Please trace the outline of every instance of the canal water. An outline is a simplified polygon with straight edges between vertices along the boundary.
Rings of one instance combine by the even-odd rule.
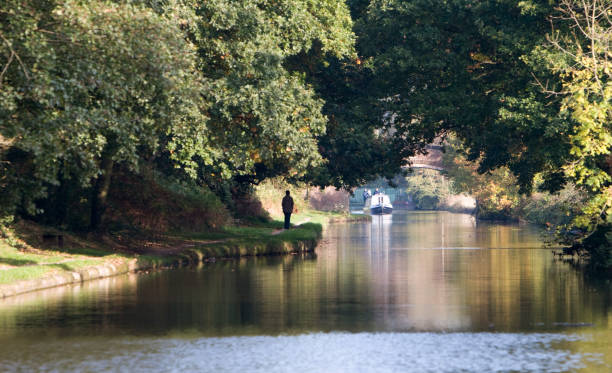
[[[373,222],[330,225],[316,254],[250,258],[203,264],[199,267],[117,277],[0,300],[0,371],[81,371],[324,372],[561,372],[565,371],[612,372],[612,296],[610,282],[589,279],[565,263],[555,261],[550,250],[542,249],[540,232],[528,226],[481,223],[467,215],[438,212],[413,212],[373,218]]]

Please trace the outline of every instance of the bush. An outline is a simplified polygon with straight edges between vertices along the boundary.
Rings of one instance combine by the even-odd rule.
[[[536,224],[554,226],[569,225],[575,216],[579,214],[585,200],[585,194],[570,185],[569,185],[558,194],[542,193],[536,193],[532,196],[521,210],[520,215],[528,221]]]
[[[324,189],[316,188],[309,189],[308,198],[309,205],[313,208],[319,211],[338,212],[348,212],[349,204],[349,196],[347,192],[342,190],[337,190],[333,187],[328,187]]]
[[[149,170],[144,172],[142,176],[124,171],[116,174],[109,195],[109,206],[106,217],[107,221],[142,229],[161,231],[199,231],[207,229],[218,229],[230,223],[230,214],[217,196],[204,186],[200,186],[189,180],[184,180],[168,177],[158,172]]]
[[[243,222],[252,223],[256,224],[270,221],[270,215],[263,206],[261,202],[256,196],[254,190],[246,194],[241,194],[238,196],[233,196],[232,203],[234,216]]]
[[[436,171],[422,170],[406,178],[407,186],[406,193],[410,195],[415,204],[416,208],[420,210],[434,210],[438,209],[441,201],[449,197],[451,193],[450,188],[450,182]]]

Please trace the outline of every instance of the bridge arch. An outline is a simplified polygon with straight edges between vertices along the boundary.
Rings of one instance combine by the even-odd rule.
[[[410,169],[430,169],[438,171],[444,171],[442,159],[443,154],[442,149],[444,148],[440,145],[431,144],[426,146],[427,154],[418,154],[414,156],[409,158],[409,165],[403,168]]]

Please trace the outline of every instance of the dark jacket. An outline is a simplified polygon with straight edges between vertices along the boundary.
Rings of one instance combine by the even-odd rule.
[[[294,202],[291,196],[287,196],[287,194],[282,200],[282,205],[283,213],[292,213],[293,211],[294,206]]]

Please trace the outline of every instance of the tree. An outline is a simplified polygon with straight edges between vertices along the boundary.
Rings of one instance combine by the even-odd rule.
[[[562,84],[561,91],[552,91],[542,87],[552,95],[561,95],[563,104],[561,109],[574,119],[575,125],[567,135],[571,144],[570,153],[573,159],[563,166],[564,174],[578,185],[588,188],[592,197],[582,216],[575,221],[578,225],[590,230],[612,216],[612,62],[608,61],[612,58],[612,8],[608,1],[594,0],[582,1],[562,0],[552,20],[553,29],[548,38],[550,45],[543,53],[549,69],[560,76]]]
[[[506,165],[516,174],[524,192],[530,191],[534,175],[542,172],[552,187],[560,188],[563,182],[558,176],[570,145],[568,141],[559,142],[556,133],[566,130],[569,125],[558,113],[559,103],[549,104],[544,94],[533,85],[532,68],[523,58],[544,40],[548,26],[546,17],[551,9],[545,4],[509,1],[483,2],[462,1],[440,2],[433,7],[429,1],[372,1],[366,16],[359,24],[361,39],[358,45],[375,73],[380,97],[389,97],[387,109],[395,114],[395,137],[409,143],[426,143],[439,134],[454,132],[464,141],[470,150],[470,160],[480,159],[479,171],[484,172]]]
[[[2,6],[3,53],[7,58],[3,71],[2,89],[3,103],[1,109],[0,132],[4,138],[12,139],[10,146],[4,153],[5,169],[3,191],[12,196],[11,206],[23,200],[30,201],[43,195],[47,185],[56,185],[64,178],[83,185],[94,184],[91,223],[94,227],[99,224],[114,163],[121,163],[133,169],[137,168],[140,160],[158,152],[160,137],[179,132],[186,122],[196,126],[203,121],[201,110],[201,80],[195,70],[195,50],[187,41],[174,17],[160,15],[145,7],[123,3],[63,1],[30,1],[25,3],[12,0]],[[32,188],[23,190],[20,186],[28,183]]]
[[[271,1],[254,0],[239,2],[224,0],[202,2],[196,7],[197,20],[193,32],[200,59],[200,70],[205,77],[206,90],[202,92],[210,105],[207,112],[210,118],[207,136],[221,151],[213,164],[205,165],[210,174],[204,177],[232,179],[240,184],[257,183],[266,178],[281,175],[297,178],[321,162],[316,137],[324,133],[327,121],[321,110],[323,103],[312,86],[307,83],[303,69],[288,67],[290,58],[316,49],[320,56],[343,56],[352,53],[353,37],[348,9],[342,2],[328,0],[306,1]]]
[[[318,93],[326,100],[322,110],[328,118],[328,122],[326,132],[318,136],[318,149],[324,160],[322,164],[310,171],[305,180],[319,186],[333,185],[337,188],[349,189],[366,183],[379,177],[384,177],[390,180],[400,172],[406,158],[414,154],[415,144],[397,140],[389,131],[390,127],[383,119],[385,105],[372,91],[372,75],[370,69],[362,66],[360,60],[341,59],[332,59],[314,64],[309,75]]]
[[[556,192],[569,182],[591,190],[591,202],[575,222],[589,232],[604,223],[610,207],[610,161],[609,72],[610,10],[608,2],[595,0],[581,2],[565,0],[556,8],[549,1],[439,1],[433,7],[430,1],[371,1],[362,19],[357,21],[358,49],[372,70],[379,98],[388,104],[388,111],[394,114],[394,138],[408,142],[426,141],[439,134],[455,133],[468,149],[468,161],[478,161],[478,173],[485,173],[506,166],[515,176],[522,193],[532,192],[535,178],[542,178],[541,189]]]
[[[516,177],[507,167],[501,167],[485,173],[478,173],[478,162],[471,162],[466,159],[466,152],[461,143],[451,135],[445,146],[446,151],[443,156],[444,169],[452,182],[453,190],[457,193],[467,192],[477,200],[477,216],[482,219],[516,219],[520,217],[520,208],[526,197],[519,195],[519,188]]]
[[[155,160],[165,167],[172,162],[203,182],[222,184],[228,180],[237,185],[251,185],[271,176],[282,175],[296,179],[321,162],[316,137],[324,133],[327,119],[321,110],[323,102],[306,79],[307,69],[290,63],[289,58],[308,53],[320,60],[327,57],[341,58],[352,53],[354,40],[349,12],[344,3],[336,0],[270,1],[258,0],[239,2],[223,0],[200,2],[192,0],[91,2],[40,0],[17,1],[9,0],[0,7],[1,54],[4,58],[0,71],[1,97],[0,111],[1,195],[5,215],[25,206],[30,214],[36,213],[37,207],[33,202],[45,196],[49,189],[65,190],[63,182],[92,189],[92,227],[99,224],[113,170],[116,165],[136,171],[141,163]]]
[[[541,87],[552,95],[560,95],[562,104],[561,111],[567,113],[576,123],[566,135],[569,139],[571,160],[562,166],[567,178],[586,189],[590,197],[582,213],[573,222],[590,234],[580,244],[590,251],[596,265],[612,267],[612,82],[612,8],[608,1],[594,0],[577,1],[573,0],[562,0],[551,20],[553,28],[548,37],[549,45],[541,51],[549,69],[561,78],[561,90],[550,90],[545,86]]]

